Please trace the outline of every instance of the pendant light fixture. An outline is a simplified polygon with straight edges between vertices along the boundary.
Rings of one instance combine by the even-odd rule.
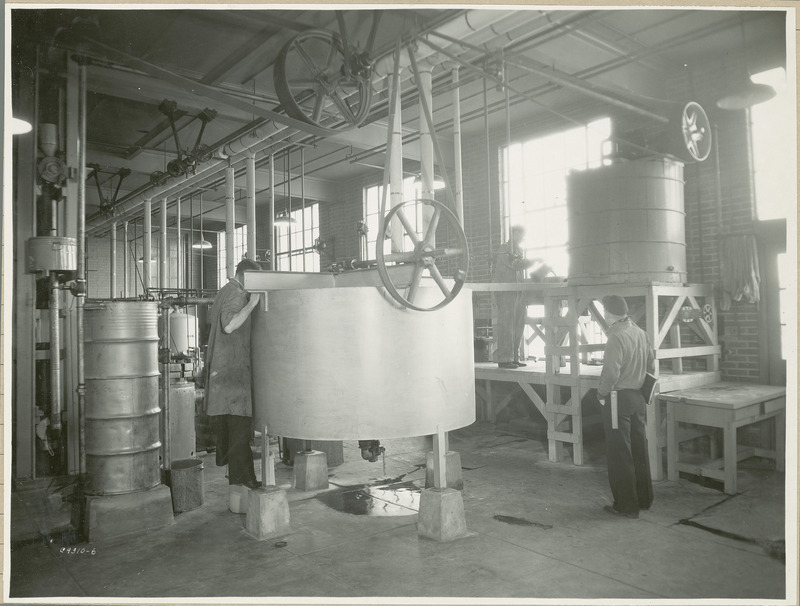
[[[195,241],[192,245],[192,249],[208,249],[214,247],[209,241],[205,240],[203,230],[203,223],[202,190],[200,196],[200,235],[199,239]]]
[[[737,88],[732,90],[717,101],[717,105],[720,109],[729,110],[739,110],[746,109],[755,105],[769,100],[776,96],[776,90],[770,85],[753,82],[751,76],[749,69],[748,53],[745,32],[745,23],[743,15],[740,20],[743,52],[744,72],[745,82]]]
[[[289,158],[289,151],[288,149],[284,156],[284,167],[285,171],[284,178],[284,196],[287,201],[285,205],[285,209],[277,214],[273,223],[275,227],[282,228],[289,227],[297,222],[291,215],[290,209],[291,207],[291,178]]]

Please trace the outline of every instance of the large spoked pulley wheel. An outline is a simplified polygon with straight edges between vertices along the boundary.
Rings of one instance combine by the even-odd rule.
[[[376,244],[377,268],[384,286],[394,299],[407,308],[418,311],[434,311],[450,303],[462,289],[469,267],[469,255],[466,236],[455,214],[441,203],[427,198],[404,202],[392,208],[381,225]],[[412,250],[405,252],[384,253],[384,242],[395,219],[403,229],[402,240],[410,243]],[[441,290],[443,299],[432,306],[424,306],[418,301],[419,287],[426,274]],[[420,238],[405,210],[416,212],[416,205],[431,207],[433,211],[425,232]],[[394,283],[389,268],[393,265],[411,266],[411,274],[407,284],[399,285]],[[437,232],[447,235],[447,247],[435,242]]]
[[[341,130],[358,126],[363,123],[370,109],[372,98],[371,67],[365,53],[356,53],[354,49],[345,49],[339,36],[332,32],[321,30],[308,30],[297,35],[287,42],[281,50],[275,62],[273,80],[280,103],[289,116],[316,126],[333,130]]]

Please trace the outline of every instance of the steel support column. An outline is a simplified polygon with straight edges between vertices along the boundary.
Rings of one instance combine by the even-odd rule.
[[[123,271],[123,281],[122,298],[128,298],[129,294],[129,259],[130,255],[129,246],[129,240],[128,221],[123,221],[123,263],[122,267]]]
[[[176,288],[180,289],[184,287],[182,279],[183,277],[183,260],[184,256],[181,225],[182,221],[181,212],[181,200],[180,196],[176,198],[175,206],[176,210],[176,258],[177,262],[176,271]]]
[[[110,282],[109,286],[110,290],[110,297],[113,298],[117,296],[117,233],[118,227],[116,222],[112,224],[112,228],[110,232]]]
[[[159,258],[159,288],[163,290],[168,287],[167,278],[168,248],[167,227],[167,199],[165,197],[161,199],[160,208]]]
[[[151,280],[151,270],[152,226],[152,200],[149,198],[144,200],[143,231],[143,244],[142,265],[143,287],[146,295],[148,289],[152,287]]]
[[[246,161],[247,208],[247,259],[256,260],[256,176],[255,153],[247,154]]]
[[[268,219],[267,224],[267,228],[269,236],[270,258],[269,268],[274,271],[276,267],[276,237],[274,221],[275,217],[275,158],[274,154],[270,154],[269,159],[269,187],[270,191]]]
[[[233,166],[228,166],[225,171],[226,199],[226,236],[225,240],[226,246],[226,273],[228,278],[234,277],[235,273],[236,260],[234,258],[235,209],[235,172]]]

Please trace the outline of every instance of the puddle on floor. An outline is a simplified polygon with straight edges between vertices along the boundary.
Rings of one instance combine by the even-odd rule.
[[[319,494],[316,498],[332,509],[355,515],[362,515],[378,517],[407,516],[416,514],[419,508],[420,490],[411,481],[371,486],[346,486],[334,491]]]
[[[545,529],[552,529],[551,525],[544,524],[517,517],[499,514],[492,517],[501,522],[513,525],[526,526],[532,526]]]

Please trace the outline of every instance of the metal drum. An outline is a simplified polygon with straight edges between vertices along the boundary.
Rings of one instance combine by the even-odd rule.
[[[647,283],[656,282],[684,283],[687,277],[684,200],[683,164],[666,159],[641,159],[569,174],[568,178],[569,248],[570,263],[569,284]]]
[[[445,432],[468,425],[475,421],[474,366],[472,338],[472,298],[467,288],[452,302],[438,311],[421,313],[396,306],[379,288],[365,287],[281,291],[269,292],[269,312],[256,308],[253,318],[252,348],[255,427],[267,426],[270,434],[309,440],[381,439],[435,434],[439,425]],[[438,288],[423,287],[416,296],[421,305],[442,299]]]
[[[125,301],[88,301],[85,308],[86,443],[87,491],[91,494],[122,494],[151,488],[160,484],[160,433],[157,304],[153,302]]]

